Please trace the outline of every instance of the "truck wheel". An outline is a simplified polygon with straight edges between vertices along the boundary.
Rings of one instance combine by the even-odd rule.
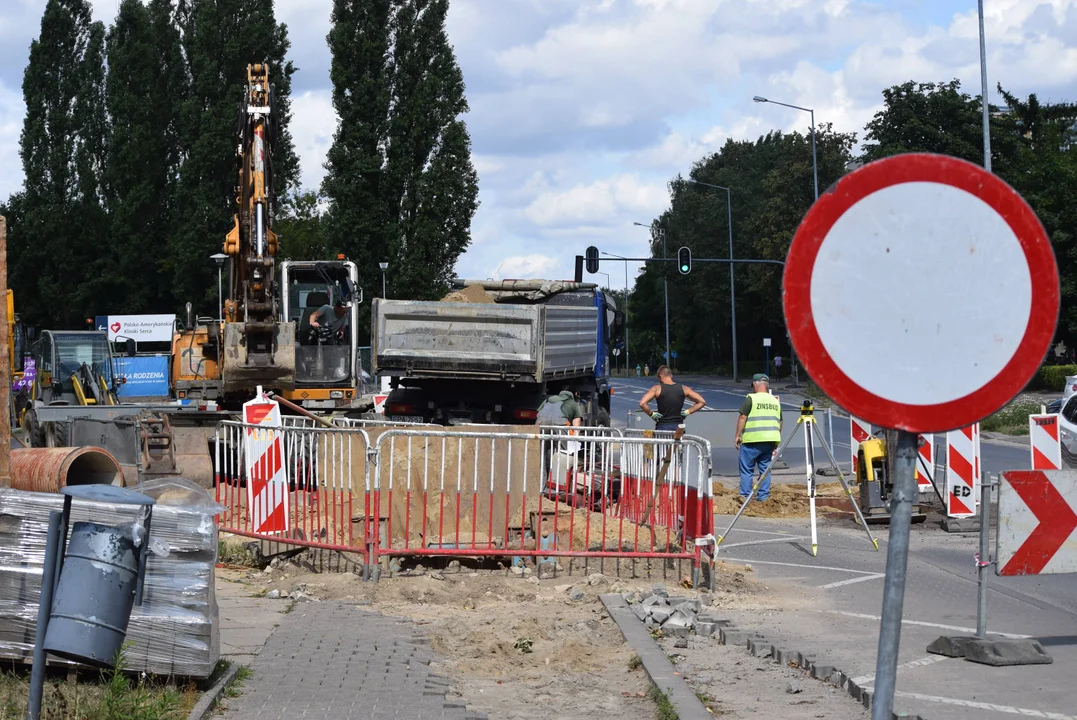
[[[596,413],[596,422],[598,427],[611,427],[611,421],[609,413],[605,408],[599,407]]]

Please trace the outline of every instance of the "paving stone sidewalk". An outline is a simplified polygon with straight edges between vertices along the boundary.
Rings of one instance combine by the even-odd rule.
[[[227,700],[226,720],[263,720],[303,718],[333,720],[375,720],[390,719],[427,720],[487,720],[484,714],[466,710],[464,702],[447,698],[449,680],[432,672],[429,665],[434,656],[426,641],[410,623],[383,616],[349,603],[327,602],[299,602],[290,613],[280,616],[280,624],[250,665],[254,675],[244,683],[239,697]]]

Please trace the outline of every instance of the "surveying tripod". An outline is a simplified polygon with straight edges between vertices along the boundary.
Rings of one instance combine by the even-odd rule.
[[[814,453],[814,444],[817,428],[817,422],[814,416],[814,408],[810,400],[804,400],[796,426],[781,442],[775,452],[775,456],[779,456],[800,429],[804,433],[806,468],[806,480],[809,494],[812,552],[813,556],[817,555],[818,546],[816,520],[816,469]],[[877,552],[879,548],[878,541],[872,535],[853,493],[823,437],[819,434],[819,443],[825,452],[857,516],[858,522],[864,529]],[[723,534],[716,537],[715,552],[740,518],[764,481],[769,477],[773,469],[773,460],[765,472],[754,482],[750,493]]]

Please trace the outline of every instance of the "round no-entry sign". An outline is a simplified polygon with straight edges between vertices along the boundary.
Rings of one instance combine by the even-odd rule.
[[[791,245],[784,272],[784,311],[792,343],[814,381],[842,408],[872,424],[915,432],[938,432],[968,426],[995,412],[1022,390],[1038,368],[1051,343],[1059,311],[1059,280],[1054,254],[1042,226],[1028,204],[1002,180],[971,163],[942,155],[908,154],[873,162],[843,177],[814,204],[801,223]]]

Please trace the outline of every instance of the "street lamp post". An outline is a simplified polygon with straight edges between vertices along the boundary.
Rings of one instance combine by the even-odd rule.
[[[813,109],[775,101],[759,96],[754,96],[753,101],[759,103],[768,103],[803,111],[810,113],[811,121],[811,133],[814,189],[814,197],[817,202],[819,196],[818,183],[817,161],[816,146],[816,136]],[[792,387],[798,387],[798,372],[795,351],[790,341],[790,348],[793,377],[793,383]]]
[[[986,55],[983,0],[978,0],[978,13],[979,29],[982,105],[984,167],[988,172],[992,172],[989,116],[989,110],[987,78]]]
[[[222,279],[222,270],[224,263],[228,258],[228,256],[222,253],[216,253],[209,258],[214,260],[218,268],[218,300],[219,310],[218,321],[223,321],[223,302]]]
[[[611,257],[620,259],[624,261],[625,277],[624,323],[625,333],[625,361],[626,375],[630,367],[629,334],[629,323],[628,302],[629,294],[628,271],[628,260],[622,256],[617,255],[603,251],[601,254]]]
[[[665,276],[665,269],[663,269],[663,274],[665,317],[665,355],[666,363],[671,362],[670,351],[669,311],[668,294],[668,280]],[[634,225],[648,228],[653,230],[656,224],[661,235],[663,243],[663,260],[667,259],[667,246],[666,229],[657,223],[646,225],[634,221]]]
[[[388,262],[380,262],[379,267],[381,272],[382,282],[382,298],[385,299],[386,297],[386,271],[388,267]]]
[[[730,283],[730,299],[732,334],[732,368],[734,383],[739,382],[737,351],[737,336],[735,308],[734,263],[729,263]],[[726,191],[727,197],[727,203],[729,238],[729,256],[731,260],[734,256],[731,205],[731,188],[705,183],[688,178],[689,182],[702,186]]]

